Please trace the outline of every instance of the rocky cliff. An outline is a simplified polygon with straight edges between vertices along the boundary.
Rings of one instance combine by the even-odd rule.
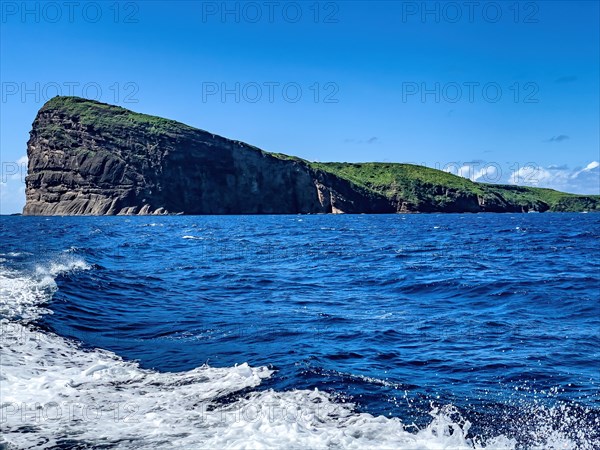
[[[482,185],[432,169],[402,164],[319,164],[284,155],[268,153],[245,143],[231,140],[174,121],[136,113],[119,107],[74,97],[56,97],[41,107],[34,122],[27,148],[29,161],[24,214],[35,215],[198,214],[377,213],[416,212],[543,211],[557,208],[536,189],[508,186]],[[556,192],[565,206],[561,210],[600,209],[598,196],[573,196]]]
[[[380,213],[394,211],[385,197],[353,184],[332,174],[312,168],[304,161],[277,157],[239,141],[234,141],[172,121],[136,113],[117,107],[77,98],[57,97],[45,104],[35,119],[28,144],[27,200],[24,215],[68,215],[159,214],[174,213],[197,214],[274,214],[356,212]]]

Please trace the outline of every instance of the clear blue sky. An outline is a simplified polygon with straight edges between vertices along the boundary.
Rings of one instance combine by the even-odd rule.
[[[311,160],[412,162],[442,168],[482,181],[494,181],[547,186],[578,193],[600,193],[599,5],[598,1],[480,2],[470,7],[464,2],[280,2],[272,6],[264,2],[118,2],[80,2],[70,10],[63,2],[1,2],[0,38],[2,89],[0,131],[2,169],[1,213],[19,212],[24,203],[22,176],[14,173],[14,162],[24,162],[28,133],[36,113],[48,97],[69,92],[124,106],[136,111],[168,117],[273,151],[289,153]]]

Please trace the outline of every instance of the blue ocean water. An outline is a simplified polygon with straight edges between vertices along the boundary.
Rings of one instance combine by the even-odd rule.
[[[245,363],[274,371],[258,384],[218,398],[223,405],[255,392],[319,391],[329,394],[333,402],[351,404],[353,412],[398,419],[406,426],[422,429],[433,420],[431,411],[449,405],[471,425],[469,434],[484,440],[503,435],[517,448],[552,448],[544,432],[555,437],[556,448],[600,448],[600,214],[492,214],[256,216],[102,217],[3,217],[0,222],[1,264],[12,279],[63,263],[71,268],[52,272],[57,287],[39,304],[50,311],[28,320],[25,313],[4,313],[13,323],[26,323],[38,332],[63,338],[87,353],[102,348],[155,373],[186,372],[198,367],[229,368]],[[86,265],[86,270],[71,270],[73,260]],[[11,427],[10,433],[28,433]]]

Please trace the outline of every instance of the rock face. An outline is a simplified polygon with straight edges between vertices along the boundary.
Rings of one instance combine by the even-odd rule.
[[[275,214],[357,212],[377,213],[394,212],[392,205],[385,197],[354,186],[348,181],[311,167],[302,160],[276,157],[257,148],[168,120],[133,113],[124,109],[78,98],[57,97],[42,107],[35,119],[28,144],[29,167],[26,182],[26,203],[24,215],[93,215],[182,213],[187,214]]]
[[[210,214],[377,213],[414,212],[525,212],[530,211],[600,209],[599,196],[575,196],[542,189],[480,184],[425,167],[397,164],[369,163],[364,164],[314,163],[285,155],[268,153],[244,143],[227,139],[174,121],[137,113],[119,107],[74,97],[55,97],[41,108],[35,119],[28,143],[29,166],[26,181],[26,203],[23,213],[27,215]],[[552,192],[556,205],[547,200],[543,191]]]

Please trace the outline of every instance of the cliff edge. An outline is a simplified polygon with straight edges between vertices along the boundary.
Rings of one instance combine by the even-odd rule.
[[[366,163],[362,164],[336,163],[312,163],[295,157],[267,152],[247,144],[229,139],[167,119],[133,112],[120,107],[75,97],[54,97],[41,108],[34,121],[27,148],[29,161],[26,182],[26,203],[23,213],[27,215],[210,214],[377,213],[414,212],[504,212],[600,210],[600,196],[580,196],[544,189],[476,183],[435,169],[405,164]]]

